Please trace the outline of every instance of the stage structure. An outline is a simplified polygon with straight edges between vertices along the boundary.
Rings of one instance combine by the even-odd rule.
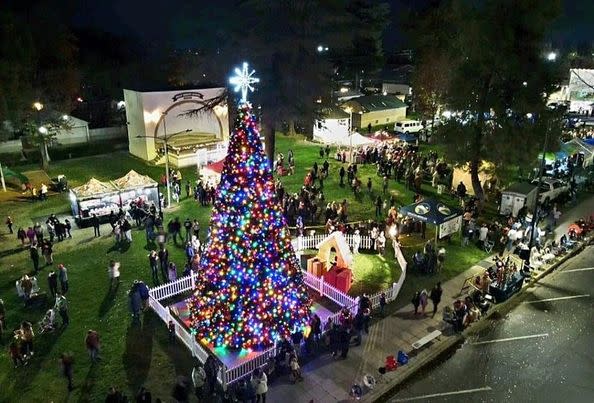
[[[156,164],[165,164],[165,146],[167,146],[170,165],[176,167],[196,166],[198,150],[210,150],[224,147],[229,137],[229,122],[227,101],[225,88],[207,88],[186,90],[147,92],[124,89],[124,96],[128,128],[129,152],[133,155]],[[188,116],[189,111],[198,109],[204,107],[202,112]]]

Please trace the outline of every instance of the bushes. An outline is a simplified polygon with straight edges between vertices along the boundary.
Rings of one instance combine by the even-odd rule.
[[[87,143],[78,145],[58,146],[49,148],[49,153],[51,160],[63,160],[107,153],[127,148],[127,143],[115,143],[112,141],[102,141],[100,142]],[[11,166],[38,164],[42,161],[38,150],[25,151],[26,160],[21,160],[22,156],[21,153],[0,153],[0,160],[4,164]]]

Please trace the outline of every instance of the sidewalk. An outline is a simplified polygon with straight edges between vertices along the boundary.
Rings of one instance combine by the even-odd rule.
[[[355,382],[364,388],[363,401],[373,401],[386,387],[379,387],[366,393],[362,379],[364,375],[369,374],[379,380],[378,368],[384,366],[386,356],[396,355],[399,350],[407,352],[412,351],[412,344],[434,330],[441,330],[443,334],[438,340],[427,346],[415,357],[411,359],[410,364],[431,360],[462,338],[458,335],[451,333],[450,326],[442,321],[442,307],[451,306],[454,300],[460,297],[460,291],[465,279],[481,273],[492,264],[492,256],[484,259],[464,272],[442,284],[443,294],[439,309],[435,317],[431,319],[432,305],[430,301],[425,316],[415,314],[411,303],[389,316],[373,321],[368,335],[364,335],[361,346],[350,348],[347,359],[343,360],[334,359],[329,353],[317,357],[302,367],[304,381],[294,384],[289,383],[287,376],[281,376],[270,384],[268,394],[269,400],[275,402],[338,402],[352,400],[349,395],[351,387]],[[556,240],[566,231],[569,225],[581,217],[591,214],[594,210],[594,195],[562,214],[555,233]],[[393,381],[397,382],[398,375],[407,370],[407,365],[383,376],[380,386],[385,386]]]

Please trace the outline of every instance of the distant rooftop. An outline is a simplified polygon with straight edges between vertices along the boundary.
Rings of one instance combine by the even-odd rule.
[[[392,96],[374,95],[367,95],[350,100],[346,103],[353,103],[357,104],[364,113],[369,112],[391,109],[404,108],[408,106],[397,98]]]

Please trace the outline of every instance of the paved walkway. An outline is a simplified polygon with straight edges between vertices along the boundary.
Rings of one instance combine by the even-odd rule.
[[[363,384],[362,379],[364,375],[369,374],[379,378],[378,368],[384,366],[386,356],[396,355],[399,350],[411,351],[413,343],[434,330],[441,330],[444,334],[440,339],[451,337],[450,326],[442,321],[442,307],[451,306],[452,302],[460,296],[460,291],[465,279],[481,273],[492,263],[492,257],[488,257],[457,276],[442,284],[443,292],[440,308],[434,318],[431,317],[432,305],[430,301],[425,315],[414,315],[412,303],[390,315],[371,324],[369,334],[364,336],[361,346],[350,348],[347,359],[338,360],[327,354],[318,357],[302,367],[304,381],[292,385],[284,375],[270,383],[268,394],[269,400],[275,402],[338,402],[352,400],[349,396],[350,388],[354,383]],[[591,196],[561,216],[556,232],[557,239],[567,231],[567,227],[577,219],[594,213],[594,196]],[[431,345],[424,349],[423,354],[432,349]],[[387,374],[384,381],[389,382],[391,374]],[[364,396],[363,400],[370,400],[371,396]]]

